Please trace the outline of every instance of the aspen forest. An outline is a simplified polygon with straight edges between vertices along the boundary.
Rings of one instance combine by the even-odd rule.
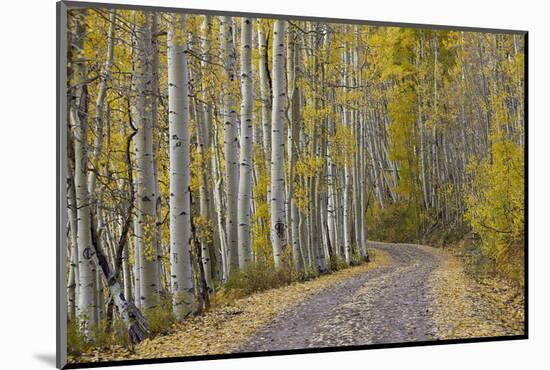
[[[67,12],[67,122],[60,123],[66,132],[67,347],[68,362],[92,362],[357,345],[524,335],[525,153],[526,148],[524,34],[387,26],[351,22],[176,13],[74,6]]]

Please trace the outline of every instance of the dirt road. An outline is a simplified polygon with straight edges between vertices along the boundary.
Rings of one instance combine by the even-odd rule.
[[[438,258],[425,247],[410,245],[377,243],[372,246],[390,253],[392,260],[392,265],[370,271],[322,291],[301,303],[293,309],[281,315],[269,323],[252,337],[249,342],[237,350],[249,352],[267,350],[278,350],[314,347],[324,347],[429,340],[436,339],[435,327],[432,318],[432,304],[431,290],[428,284],[430,275],[438,265]]]

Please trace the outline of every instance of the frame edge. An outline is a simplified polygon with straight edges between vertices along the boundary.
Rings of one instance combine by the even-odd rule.
[[[56,219],[57,232],[56,237],[56,368],[63,369],[67,363],[67,328],[66,283],[65,262],[67,258],[66,245],[66,234],[63,230],[66,224],[66,215],[64,211],[63,202],[66,197],[66,189],[63,185],[66,177],[66,159],[61,150],[66,144],[66,132],[64,124],[67,118],[66,112],[67,100],[64,87],[67,81],[66,65],[67,61],[67,40],[65,36],[67,31],[67,4],[63,1],[57,1],[56,6],[56,86],[56,166],[56,196],[57,200]]]

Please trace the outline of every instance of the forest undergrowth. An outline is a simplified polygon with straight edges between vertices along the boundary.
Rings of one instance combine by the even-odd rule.
[[[488,261],[476,261],[477,269],[472,269],[472,264],[464,261],[471,261],[472,255],[463,254],[463,243],[449,247],[436,249],[441,259],[441,266],[433,273],[430,283],[434,292],[435,302],[434,319],[437,327],[439,339],[456,339],[505,336],[524,334],[525,311],[523,290],[517,283],[510,279],[504,278],[495,273],[484,272],[488,267]]]
[[[264,323],[313,294],[321,290],[367,271],[391,264],[391,257],[384,251],[371,249],[368,263],[355,256],[353,265],[348,267],[336,258],[331,262],[332,272],[317,276],[292,274],[292,269],[283,269],[277,274],[272,270],[256,267],[242,271],[230,278],[228,282],[214,293],[210,308],[189,317],[185,320],[178,322],[172,315],[171,299],[167,298],[159,307],[146,312],[151,332],[148,338],[136,346],[129,341],[123,324],[116,320],[110,328],[103,322],[95,331],[95,340],[86,342],[75,327],[70,326],[68,335],[69,362],[88,362],[213,354],[226,352],[244,340]]]

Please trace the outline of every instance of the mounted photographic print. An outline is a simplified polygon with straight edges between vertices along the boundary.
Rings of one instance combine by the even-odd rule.
[[[527,142],[527,32],[519,31],[404,24],[308,17],[74,2],[60,2],[58,12],[58,367],[68,368],[329,351],[527,338],[526,146]]]

